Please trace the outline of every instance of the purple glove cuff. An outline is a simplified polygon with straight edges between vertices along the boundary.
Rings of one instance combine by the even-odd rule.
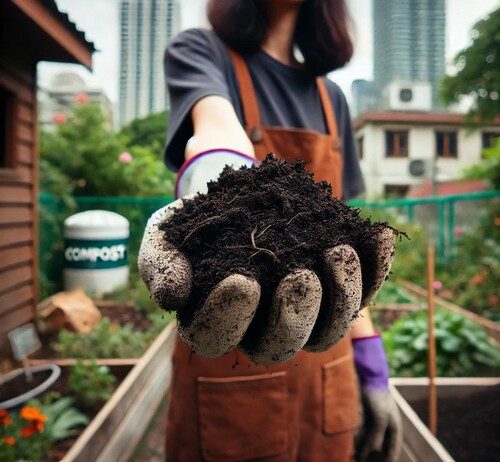
[[[388,390],[389,373],[387,361],[380,334],[374,336],[357,338],[352,340],[355,364],[361,387],[366,389],[377,390]]]

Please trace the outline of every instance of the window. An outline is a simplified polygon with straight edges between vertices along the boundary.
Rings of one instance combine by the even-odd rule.
[[[402,157],[408,157],[408,131],[386,131],[386,157],[393,157],[397,158]]]
[[[482,135],[482,148],[489,148],[493,146],[494,146],[495,142],[498,137],[500,137],[500,132],[483,132]]]
[[[401,198],[405,197],[408,192],[409,188],[409,185],[399,185],[387,184],[385,185],[384,186],[384,193],[386,197],[397,198]]]
[[[446,158],[457,158],[457,132],[436,132],[436,151],[437,157]]]
[[[357,141],[358,155],[360,160],[363,159],[363,141],[364,141],[363,137],[358,137],[356,141]]]
[[[13,94],[8,91],[4,88],[0,87],[0,168],[12,168],[12,139],[11,132],[12,126],[13,106],[14,98]]]

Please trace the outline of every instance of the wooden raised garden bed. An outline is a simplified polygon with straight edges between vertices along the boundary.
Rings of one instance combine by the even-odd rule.
[[[428,413],[428,378],[393,378],[391,382],[391,391],[400,409],[403,422],[404,441],[400,462],[478,462],[492,462],[497,460],[500,453],[500,441],[498,437],[498,425],[500,414],[500,378],[436,378],[438,405],[437,436],[433,435],[426,425]]]
[[[167,392],[171,374],[171,357],[173,349],[175,333],[175,323],[170,323],[141,358],[136,363],[109,400],[86,428],[63,458],[61,462],[115,461],[113,462],[127,461],[134,451],[159,405]]]

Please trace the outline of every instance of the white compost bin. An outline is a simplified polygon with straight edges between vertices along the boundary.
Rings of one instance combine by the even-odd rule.
[[[101,210],[91,210],[70,216],[64,223],[65,251],[64,286],[67,291],[79,287],[90,293],[103,293],[110,292],[128,282],[129,270],[127,255],[127,248],[129,233],[129,223],[127,219],[117,213]]]

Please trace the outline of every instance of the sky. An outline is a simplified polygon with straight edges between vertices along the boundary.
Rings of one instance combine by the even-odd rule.
[[[70,18],[86,35],[87,39],[93,41],[99,51],[94,54],[92,74],[81,66],[75,65],[51,63],[40,63],[38,68],[39,74],[39,87],[49,88],[52,77],[59,72],[75,72],[82,76],[90,87],[103,89],[112,102],[116,104],[118,99],[120,36],[119,23],[119,0],[56,0],[60,10],[68,13]],[[351,99],[350,87],[353,80],[360,79],[372,80],[373,76],[372,0],[347,0],[354,23],[354,33],[355,53],[350,63],[344,68],[331,74],[330,77],[339,84],[349,100]],[[446,52],[447,72],[453,73],[452,59],[459,51],[470,43],[470,29],[474,24],[496,8],[498,4],[497,0],[446,0],[447,11],[446,42]],[[207,25],[204,13],[205,0],[181,0],[181,24],[183,29]]]

